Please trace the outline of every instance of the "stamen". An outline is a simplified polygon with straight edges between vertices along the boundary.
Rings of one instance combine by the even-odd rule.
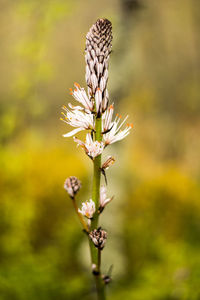
[[[132,124],[131,122],[130,127],[133,128],[133,123]]]
[[[76,82],[73,84],[80,89],[81,88],[79,84]]]

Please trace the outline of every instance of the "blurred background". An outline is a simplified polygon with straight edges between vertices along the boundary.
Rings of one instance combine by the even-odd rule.
[[[0,300],[52,300],[77,299],[90,300],[95,299],[93,281],[89,265],[89,252],[86,240],[63,186],[65,178],[71,175],[79,176],[83,186],[78,198],[79,204],[90,197],[92,166],[89,160],[70,138],[66,139],[61,136],[70,129],[59,119],[62,105],[73,101],[68,92],[75,81],[85,86],[85,66],[84,57],[85,35],[98,17],[106,17],[113,22],[113,51],[110,62],[110,77],[109,82],[110,100],[115,102],[116,111],[124,116],[128,115],[134,127],[128,138],[111,146],[104,155],[112,154],[116,159],[116,163],[108,172],[108,196],[116,195],[113,202],[107,207],[101,221],[109,236],[106,248],[103,252],[103,272],[108,273],[109,265],[113,265],[112,282],[108,287],[108,299],[153,300],[200,300],[200,162],[199,158],[200,102],[200,54],[199,47],[200,3],[195,0],[112,0],[108,1],[76,0],[28,0],[0,0],[0,63],[1,67],[0,84],[0,272]]]

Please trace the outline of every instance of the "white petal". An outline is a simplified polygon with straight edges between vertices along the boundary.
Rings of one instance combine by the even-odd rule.
[[[80,106],[75,106],[70,103],[68,105],[71,109],[78,110],[83,110],[84,108]]]
[[[84,130],[86,129],[82,127],[78,127],[80,128],[77,128],[63,135],[63,137],[70,137],[79,132],[83,130]]]

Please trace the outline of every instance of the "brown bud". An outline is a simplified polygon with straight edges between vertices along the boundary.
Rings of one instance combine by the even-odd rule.
[[[97,228],[99,229],[95,229],[89,233],[89,236],[94,244],[96,248],[97,248],[101,250],[104,248],[107,237],[107,232],[101,229],[101,227]]]
[[[75,194],[79,191],[81,187],[81,183],[78,178],[74,176],[71,176],[67,178],[64,184],[64,188],[68,193],[71,198],[74,198]]]
[[[103,162],[102,169],[106,170],[107,169],[112,165],[113,165],[115,161],[114,157],[111,156],[110,155],[104,163]]]

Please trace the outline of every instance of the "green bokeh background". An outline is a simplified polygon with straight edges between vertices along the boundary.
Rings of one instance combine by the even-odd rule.
[[[199,47],[200,3],[195,0],[112,0],[108,1],[76,0],[17,0],[0,0],[0,63],[1,67],[0,84],[0,270],[0,300],[53,300],[76,299],[91,300],[96,298],[90,269],[88,245],[63,186],[66,176],[75,175],[81,179],[83,187],[78,197],[79,204],[90,197],[91,187],[92,166],[90,161],[71,139],[65,139],[61,136],[70,129],[59,120],[62,105],[73,101],[68,92],[68,87],[72,87],[75,81],[85,86],[84,78],[85,74],[84,50],[85,36],[90,26],[100,17],[106,17],[113,22],[113,51],[110,62],[110,77],[109,82],[110,100],[115,102],[116,111],[124,116],[128,113],[130,121],[134,122],[134,128],[127,139],[110,147],[104,156],[111,154],[116,158],[116,163],[108,172],[108,194],[116,196],[106,209],[101,221],[109,236],[106,248],[103,252],[103,272],[108,272],[109,267],[113,264],[112,283],[107,287],[108,299],[153,300],[200,300],[200,146],[199,134],[200,126],[200,83],[200,54]]]

